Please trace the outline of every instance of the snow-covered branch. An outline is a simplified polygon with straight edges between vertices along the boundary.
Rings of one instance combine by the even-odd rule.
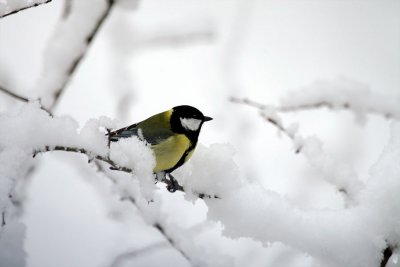
[[[61,95],[77,69],[96,35],[106,19],[110,14],[115,2],[114,0],[101,0],[79,1],[77,0],[72,3],[72,11],[63,19],[59,23],[55,30],[53,37],[46,50],[43,69],[35,87],[37,88],[37,98],[41,99],[44,106],[48,108],[52,109]]]
[[[29,1],[25,0],[14,0],[12,1],[4,3],[6,4],[0,3],[0,19],[17,13],[24,10],[39,6],[50,2],[53,0],[33,0]]]
[[[108,128],[115,128],[115,123],[105,117],[98,120],[91,120],[78,132],[78,125],[69,117],[52,117],[42,110],[37,102],[25,104],[17,114],[9,115],[0,115],[0,124],[4,126],[0,130],[0,154],[1,164],[7,164],[0,167],[2,179],[0,205],[4,206],[8,200],[8,194],[9,190],[17,180],[20,169],[19,164],[27,161],[29,155],[52,151],[63,151],[87,155],[90,161],[103,161],[112,166],[112,170],[119,170],[130,174],[112,180],[120,195],[120,200],[126,200],[135,205],[141,213],[148,224],[158,231],[168,242],[175,249],[194,266],[203,266],[212,264],[203,264],[209,260],[192,242],[191,233],[171,224],[165,220],[159,206],[160,201],[155,194],[157,187],[154,183],[154,176],[152,172],[155,162],[153,155],[149,147],[138,139],[132,138],[113,143],[108,148],[108,139],[101,129]],[[103,172],[108,176],[118,172],[108,170]],[[168,186],[169,180],[163,180]]]
[[[48,152],[53,151],[59,151],[72,152],[76,153],[85,154],[89,158],[88,162],[90,163],[94,160],[99,160],[107,163],[111,166],[110,168],[111,170],[120,171],[128,173],[132,173],[136,172],[132,169],[124,166],[120,166],[115,162],[107,156],[97,155],[83,148],[74,147],[60,146],[55,146],[49,147],[51,146],[46,146],[42,149],[37,149],[33,151],[33,158],[40,153]],[[174,187],[178,191],[185,192],[185,190],[181,185],[176,186],[171,180],[163,176],[160,182],[165,183],[167,188]],[[200,199],[207,198],[220,198],[217,196],[213,196],[203,193],[195,193]]]
[[[400,240],[398,229],[400,209],[398,198],[398,190],[400,190],[400,182],[398,174],[398,163],[400,159],[400,123],[392,125],[392,135],[381,157],[371,170],[368,182],[357,196],[357,204],[349,208],[338,210],[304,210],[296,207],[285,198],[256,184],[243,183],[235,189],[235,193],[226,196],[219,201],[211,200],[205,200],[208,207],[208,218],[221,222],[224,226],[226,235],[233,238],[244,237],[249,237],[267,244],[271,242],[280,242],[295,248],[321,260],[328,266],[351,266],[355,267],[370,266],[378,266],[383,257],[382,253],[386,248],[388,244],[398,244]]]
[[[395,96],[385,95],[371,91],[367,85],[347,79],[342,78],[331,81],[324,81],[326,80],[317,81],[308,86],[295,91],[291,92],[281,100],[281,105],[277,109],[283,112],[289,112],[320,108],[325,107],[331,109],[345,109],[354,112],[357,117],[364,120],[365,115],[371,113],[398,120],[400,120],[400,96]]]
[[[162,235],[171,247],[178,251],[190,264],[192,266],[232,266],[231,259],[217,251],[205,251],[200,247],[194,243],[194,237],[197,233],[170,223],[161,209],[161,199],[156,195],[152,196],[150,203],[142,196],[140,191],[138,190],[137,181],[127,181],[118,177],[113,177],[118,173],[107,171],[100,166],[99,170],[108,178],[112,181],[114,189],[119,194],[121,201],[126,201],[135,206],[145,221]],[[120,263],[122,259],[118,256],[113,262],[113,266]],[[128,256],[138,255],[135,252],[133,253],[128,253]],[[164,242],[159,245],[165,244]]]
[[[25,97],[15,93],[1,86],[0,87],[0,92],[2,92],[7,95],[15,99],[16,100],[21,101],[27,103],[30,101],[32,101]],[[45,111],[51,115],[52,115],[51,111],[42,106],[40,106],[41,109]]]
[[[348,204],[351,204],[357,194],[364,185],[357,177],[356,172],[347,164],[336,159],[332,156],[326,153],[323,149],[322,143],[316,136],[304,138],[297,133],[298,125],[285,126],[280,115],[278,115],[280,109],[270,106],[264,105],[260,103],[247,99],[231,98],[231,102],[247,105],[258,109],[261,117],[282,132],[292,141],[295,153],[301,153],[315,169],[321,172],[324,180],[337,187],[337,190],[345,195]]]

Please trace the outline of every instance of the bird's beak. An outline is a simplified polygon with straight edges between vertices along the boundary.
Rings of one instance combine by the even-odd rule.
[[[213,118],[206,116],[204,118],[205,123],[206,121],[210,121],[214,119]]]

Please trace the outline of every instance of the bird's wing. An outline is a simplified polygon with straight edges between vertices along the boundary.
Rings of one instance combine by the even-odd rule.
[[[169,129],[165,128],[147,128],[144,130],[140,127],[140,123],[138,124],[134,124],[124,128],[119,129],[110,133],[110,141],[117,141],[121,138],[126,138],[136,136],[141,139],[152,145],[156,145],[162,142],[175,134]]]

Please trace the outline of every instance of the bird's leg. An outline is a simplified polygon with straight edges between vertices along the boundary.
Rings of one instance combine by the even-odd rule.
[[[183,191],[183,188],[170,173],[167,173],[170,181],[170,183],[167,187],[167,190],[172,193],[178,190],[181,191]]]
[[[111,138],[111,130],[108,128],[106,128],[107,132],[108,141],[107,146],[108,144],[108,148],[110,148]]]

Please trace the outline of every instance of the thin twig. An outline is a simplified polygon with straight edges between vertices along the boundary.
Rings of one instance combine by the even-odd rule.
[[[333,104],[326,101],[318,101],[320,102],[309,103],[307,104],[280,106],[273,107],[278,111],[283,112],[292,112],[310,110],[322,108],[335,109],[351,110],[355,109],[352,104],[348,102],[344,102],[340,104]],[[231,97],[230,100],[231,102],[245,104],[261,109],[269,107],[247,98],[241,98]],[[387,112],[383,112],[376,110],[372,107],[367,107],[365,111],[369,113],[372,113],[383,116],[386,118],[396,118],[393,113]]]
[[[263,104],[257,102],[249,99],[248,98],[244,98],[230,97],[229,100],[234,103],[243,104],[245,104],[256,108],[261,110],[267,108],[267,106]]]
[[[262,112],[263,111],[270,107],[268,106],[246,98],[238,98],[232,97],[231,96],[230,101],[234,103],[247,105],[255,108],[261,111],[260,114],[261,117],[273,125],[286,135],[289,138],[294,142],[295,142],[295,136],[293,133],[283,126],[283,124],[275,118],[272,117],[267,114]],[[296,154],[300,152],[302,148],[301,146],[300,146],[296,148],[295,152]]]
[[[2,211],[2,216],[1,225],[2,227],[6,225],[5,215],[5,211]]]
[[[164,227],[158,222],[156,222],[151,225],[156,229],[157,229],[160,234],[163,235],[170,245],[174,248],[190,263],[192,263],[192,261],[188,255],[177,245],[175,240],[166,232],[165,227]],[[124,198],[124,200],[128,200],[131,203],[137,207],[140,212],[143,212],[139,206],[137,204],[135,199],[131,196],[127,198]]]
[[[71,14],[72,8],[72,0],[64,0],[64,6],[62,14],[62,18],[65,19]]]
[[[178,251],[179,251],[182,256],[190,263],[192,263],[192,259],[191,261],[190,257],[179,247],[171,236],[167,234],[165,228],[159,223],[154,223],[153,226],[154,227],[163,235],[170,244],[173,247]],[[190,264],[192,265],[194,264]]]
[[[5,87],[0,86],[0,91],[17,100],[20,101],[27,103],[31,101],[27,98],[10,91],[10,90],[3,88]],[[51,116],[53,116],[50,110],[47,109],[41,105],[40,104],[40,108],[45,111]],[[40,100],[39,101],[40,103]]]
[[[383,251],[383,255],[380,265],[380,267],[386,267],[387,264],[389,260],[393,253],[393,249],[389,244]]]
[[[28,99],[13,92],[12,92],[9,90],[1,86],[0,87],[0,91],[20,101],[27,102],[29,102],[29,99]]]
[[[313,163],[308,154],[302,151],[303,147],[303,142],[299,142],[302,138],[294,133],[296,132],[290,130],[283,125],[278,116],[273,113],[281,111],[274,107],[265,105],[245,98],[241,99],[231,97],[230,101],[235,103],[242,104],[253,107],[259,110],[261,117],[278,129],[286,135],[290,139],[291,139],[295,147],[295,153],[299,153],[302,152],[311,164],[315,166],[328,176],[332,176],[336,171],[330,167],[328,172],[324,166],[320,166],[320,164]],[[327,181],[337,187],[337,190],[345,196],[350,201],[352,197],[352,193],[349,192],[349,188],[345,188],[342,183],[344,181],[338,184],[337,181],[331,181],[329,178]],[[353,171],[349,168],[347,173],[353,173]],[[344,164],[342,168],[346,168]],[[358,183],[362,184],[361,182]]]
[[[23,7],[9,12],[4,14],[0,15],[0,19],[1,19],[10,15],[12,15],[24,10],[39,6],[45,4],[46,4],[52,1],[53,0],[45,0],[47,1],[36,3],[31,3],[28,5]]]

